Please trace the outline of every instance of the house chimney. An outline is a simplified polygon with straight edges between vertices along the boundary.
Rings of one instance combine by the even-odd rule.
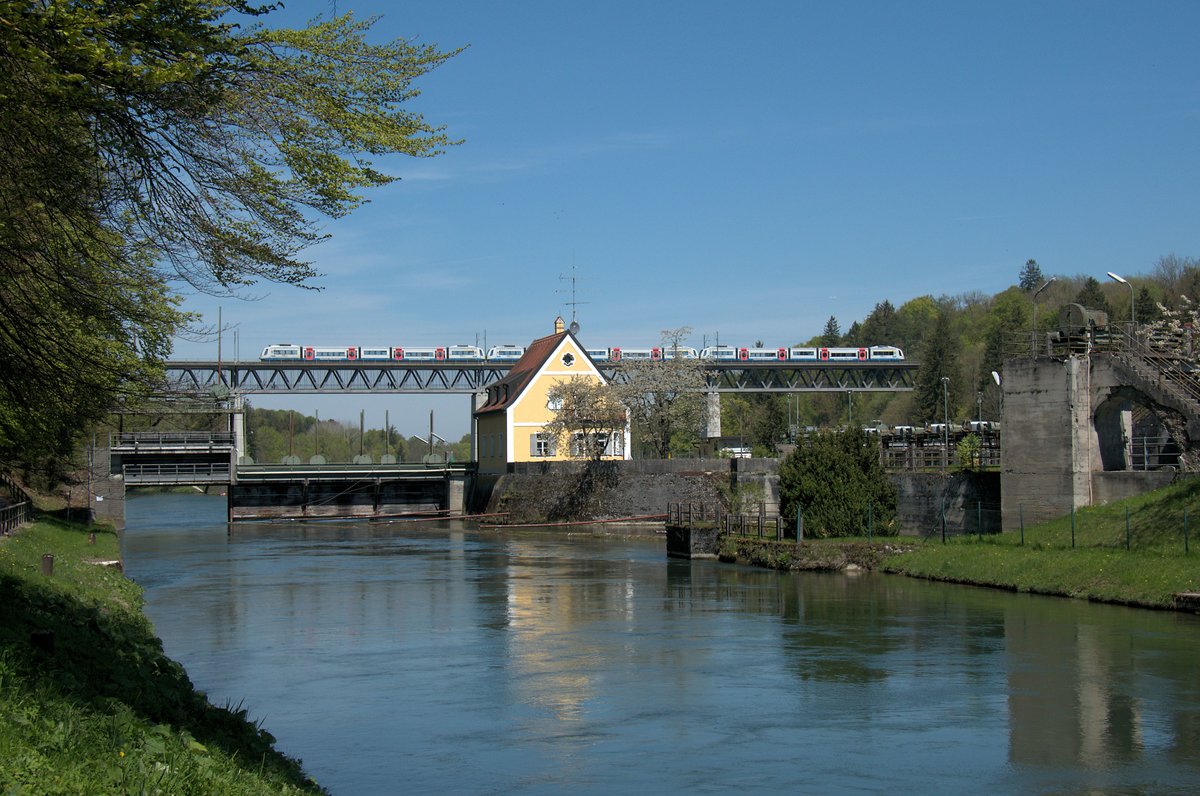
[[[564,332],[565,328],[565,324],[564,320],[561,316],[557,316],[555,320],[554,325],[554,330],[555,334],[560,334]]]

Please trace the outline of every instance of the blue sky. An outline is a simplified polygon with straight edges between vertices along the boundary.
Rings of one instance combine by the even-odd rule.
[[[694,342],[791,344],[817,334],[831,314],[846,328],[886,297],[897,305],[924,294],[994,293],[1014,283],[1025,260],[1035,257],[1046,274],[1144,274],[1165,253],[1200,256],[1200,70],[1194,57],[1200,2],[609,2],[603,3],[340,0],[336,8],[363,16],[382,14],[374,35],[469,49],[418,83],[423,93],[411,106],[465,142],[435,159],[389,158],[378,163],[403,179],[370,195],[371,204],[325,228],[334,238],[311,251],[322,292],[263,284],[247,291],[248,301],[190,295],[185,306],[236,327],[240,358],[252,360],[267,343],[384,344],[524,343],[550,332],[555,314],[570,318],[568,275],[575,269],[581,340],[593,346],[653,344],[663,329],[691,326]],[[256,406],[288,407],[356,421],[359,408],[382,415],[385,404],[403,433],[420,433],[436,408],[440,435],[457,437],[468,430],[466,399],[395,395],[388,398],[252,398]],[[279,24],[299,24],[333,4],[295,1],[273,18]],[[216,343],[180,341],[176,358],[215,357]]]

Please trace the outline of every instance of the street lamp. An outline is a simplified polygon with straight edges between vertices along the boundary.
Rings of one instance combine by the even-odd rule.
[[[1134,295],[1134,290],[1132,284],[1117,274],[1111,271],[1106,274],[1116,282],[1127,285],[1130,290],[1131,302],[1130,317],[1131,325],[1136,328],[1135,302]]]
[[[1033,318],[1034,322],[1033,327],[1033,338],[1032,342],[1033,348],[1033,355],[1037,356],[1037,334],[1038,326],[1037,322],[1038,314],[1038,306],[1037,297],[1047,288],[1056,281],[1057,277],[1051,277],[1035,291],[1032,297],[1034,308]]]
[[[999,396],[999,409],[1001,422],[1003,422],[1003,389],[1000,374],[996,371],[992,371],[991,374],[994,381],[998,388]]]
[[[941,380],[943,388],[944,406],[944,426],[943,430],[944,442],[943,473],[948,465],[948,432],[949,428],[948,413],[948,389],[949,377],[943,376]]]

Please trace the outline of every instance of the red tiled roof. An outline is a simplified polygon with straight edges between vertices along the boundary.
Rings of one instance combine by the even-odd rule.
[[[488,387],[488,401],[474,413],[476,416],[506,409],[511,406],[531,382],[563,340],[571,335],[565,331],[533,341],[527,348],[523,356],[514,363],[508,373],[501,379]]]

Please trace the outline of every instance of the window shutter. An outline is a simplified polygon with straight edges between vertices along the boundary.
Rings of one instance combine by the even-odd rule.
[[[539,435],[535,433],[531,435],[529,439],[530,443],[529,455],[532,457],[538,456],[538,445]]]

